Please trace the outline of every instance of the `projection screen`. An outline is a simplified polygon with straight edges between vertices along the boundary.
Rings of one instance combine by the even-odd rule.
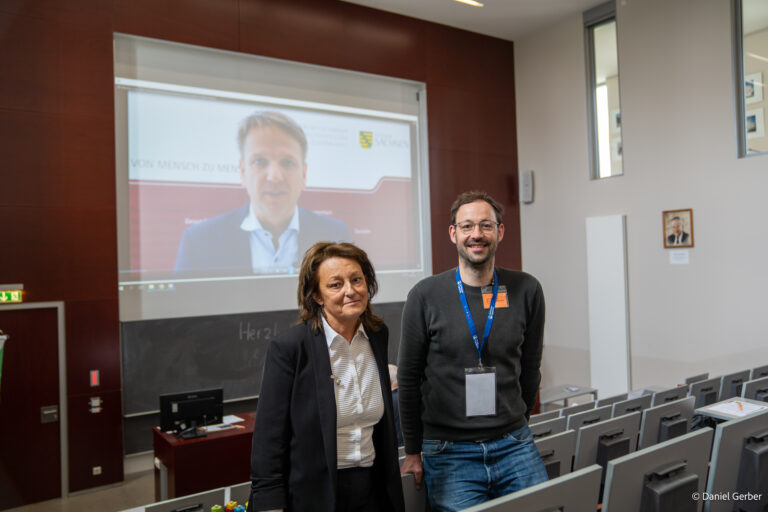
[[[365,249],[375,267],[380,286],[377,302],[402,302],[411,286],[431,273],[425,85],[421,83],[149,39],[115,34],[115,117],[120,319],[124,321],[296,309],[297,275],[304,250],[316,241],[350,241]]]

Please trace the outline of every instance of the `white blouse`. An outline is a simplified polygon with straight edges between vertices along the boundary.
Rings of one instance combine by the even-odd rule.
[[[372,438],[373,427],[382,417],[384,413],[383,397],[375,358],[367,335],[361,323],[350,344],[334,330],[333,330],[323,316],[322,320],[329,353],[334,384],[337,410],[337,469],[372,466],[375,456],[375,451]]]

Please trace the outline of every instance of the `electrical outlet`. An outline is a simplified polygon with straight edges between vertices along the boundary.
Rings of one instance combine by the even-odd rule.
[[[94,476],[99,475],[102,473],[102,467],[100,466],[93,466],[92,469],[92,473]]]

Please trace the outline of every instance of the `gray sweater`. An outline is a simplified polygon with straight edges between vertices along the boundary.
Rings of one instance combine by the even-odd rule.
[[[539,384],[545,309],[542,289],[537,280],[527,273],[497,268],[500,285],[506,286],[509,308],[497,307],[489,338],[482,351],[483,365],[496,367],[496,416],[466,417],[464,369],[478,366],[478,354],[469,330],[456,285],[454,269],[422,280],[409,293],[403,313],[402,332],[398,361],[399,407],[406,453],[420,453],[423,439],[458,441],[475,441],[498,438],[523,426],[534,405]],[[483,307],[481,288],[463,285],[480,341],[484,330],[488,310]]]

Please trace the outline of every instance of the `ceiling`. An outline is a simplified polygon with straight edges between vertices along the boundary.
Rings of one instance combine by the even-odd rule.
[[[541,29],[600,4],[606,0],[479,0],[485,7],[475,7],[452,0],[341,0],[347,2],[446,25],[511,41],[519,40]]]

